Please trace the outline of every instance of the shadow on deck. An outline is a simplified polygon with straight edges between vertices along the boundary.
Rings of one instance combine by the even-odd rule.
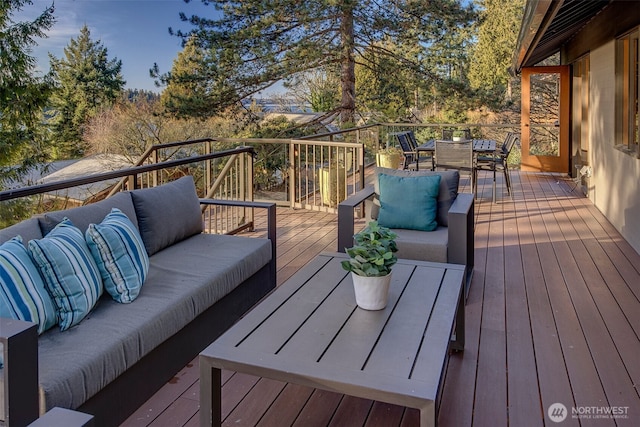
[[[551,404],[562,403],[568,410],[564,425],[640,425],[640,255],[633,250],[590,201],[573,189],[573,181],[552,174],[512,172],[514,199],[508,197],[498,176],[498,203],[492,203],[490,175],[481,173],[476,207],[475,270],[466,308],[466,351],[451,355],[443,387],[439,418],[439,426],[531,426],[554,425],[547,414]],[[400,407],[226,371],[223,375],[223,425],[248,426],[419,426],[418,411]],[[278,212],[278,281],[279,285],[320,252],[336,250],[336,216],[332,214],[280,208]],[[198,362],[196,358],[121,426],[199,426],[198,411],[199,405]]]

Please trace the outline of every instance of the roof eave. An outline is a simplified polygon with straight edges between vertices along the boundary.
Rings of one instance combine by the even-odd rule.
[[[512,68],[513,74],[519,73],[524,64],[529,60],[534,51],[536,46],[565,0],[528,0],[526,3],[521,26],[514,55]]]

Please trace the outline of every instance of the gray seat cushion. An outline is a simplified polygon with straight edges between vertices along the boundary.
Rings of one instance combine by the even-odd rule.
[[[424,231],[400,229],[392,229],[398,236],[395,241],[399,250],[396,254],[397,258],[437,262],[447,262],[448,244],[448,228],[440,226],[434,231]]]
[[[47,410],[55,406],[75,409],[165,340],[171,336],[269,262],[271,258],[271,244],[267,239],[247,238],[234,236],[199,234],[169,247],[150,258],[151,265],[148,276],[137,299],[129,304],[119,304],[108,297],[101,298],[94,310],[78,325],[64,332],[54,329],[39,337],[39,355],[41,398],[41,410]]]

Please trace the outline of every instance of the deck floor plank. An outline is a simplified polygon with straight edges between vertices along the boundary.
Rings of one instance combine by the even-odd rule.
[[[540,249],[535,241],[535,233],[541,233],[540,220],[536,218],[538,214],[536,205],[528,201],[534,199],[535,194],[527,176],[521,174],[520,193],[517,208],[518,213],[517,218],[518,234],[522,256],[522,264],[525,280],[526,292],[529,310],[540,394],[541,410],[545,422],[547,422],[546,412],[550,405],[557,403],[563,403],[568,407],[574,404],[573,398],[567,400],[567,396],[572,396],[571,386],[563,359],[562,351],[553,313],[545,284],[544,270],[542,265]],[[576,421],[566,420],[567,425],[579,425]]]
[[[548,295],[552,305],[565,363],[573,391],[576,406],[586,406],[590,405],[607,406],[606,395],[602,386],[589,346],[585,333],[581,326],[578,315],[572,300],[570,291],[571,283],[575,278],[573,274],[567,275],[567,264],[573,263],[572,255],[566,251],[562,251],[560,247],[563,243],[563,237],[562,232],[555,221],[552,208],[547,200],[550,183],[546,182],[547,187],[540,186],[533,191],[546,194],[547,197],[537,199],[538,212],[545,212],[544,216],[539,219],[546,232],[540,231],[535,235],[537,244],[541,247],[541,260],[545,274]],[[613,420],[602,420],[602,425],[614,425]],[[566,406],[565,400],[559,400]]]
[[[483,306],[481,322],[477,380],[476,389],[491,389],[492,393],[477,393],[474,406],[473,426],[485,426],[506,427],[508,423],[507,408],[507,379],[505,317],[505,276],[503,223],[498,219],[502,217],[502,204],[491,204],[485,215],[488,220],[489,227],[485,268]]]
[[[505,312],[507,348],[507,382],[509,423],[516,426],[525,425],[536,427],[544,425],[543,414],[540,405],[540,393],[535,362],[531,324],[524,272],[518,234],[517,221],[518,211],[515,203],[505,203],[503,214],[505,290]],[[519,185],[519,181],[512,182],[512,186]]]
[[[258,423],[257,426],[270,426],[279,425],[288,426],[293,424],[304,406],[313,392],[313,389],[308,387],[294,384],[287,384],[284,389]]]
[[[365,427],[378,427],[397,426],[402,419],[405,409],[404,407],[375,401],[366,422]]]
[[[234,426],[240,427],[257,425],[263,415],[269,408],[287,384],[282,382],[264,378],[260,378],[252,389],[223,421],[223,426],[227,427]]]
[[[439,418],[439,426],[531,426],[554,425],[546,414],[551,403],[564,403],[570,414],[561,425],[638,425],[640,421],[640,288],[640,257],[598,210],[574,186],[572,181],[555,174],[512,172],[513,199],[506,194],[503,175],[497,174],[497,203],[491,203],[491,174],[481,172],[476,203],[475,269],[466,308],[466,351],[451,354],[444,381]],[[228,425],[258,425],[262,427],[299,426],[419,426],[419,411],[223,370],[223,414]],[[319,252],[336,250],[336,214],[278,208],[278,284],[282,283]],[[196,358],[121,426],[132,427],[171,425],[193,427],[198,425],[197,407],[199,399],[198,366]],[[570,415],[575,406],[627,408],[626,417],[615,420],[577,418]],[[266,228],[257,214],[255,232],[246,235],[264,237]],[[462,191],[467,191],[467,178],[462,183]]]

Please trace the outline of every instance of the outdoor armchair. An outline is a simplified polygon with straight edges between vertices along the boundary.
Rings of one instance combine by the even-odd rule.
[[[376,168],[376,185],[366,187],[340,203],[338,207],[338,252],[345,252],[346,248],[353,246],[354,224],[357,212],[368,220],[377,220],[381,225],[388,226],[397,234],[398,258],[458,264],[464,265],[466,269],[465,292],[468,293],[474,265],[474,195],[469,193],[458,193],[459,175],[458,171],[412,171]],[[439,176],[435,205],[435,227],[430,231],[415,228],[421,228],[424,195],[422,179]],[[406,186],[403,190],[396,186],[390,193],[398,197],[389,199],[386,190],[386,180]],[[390,219],[382,214],[387,212],[388,205],[391,205],[391,227],[386,221]],[[411,229],[417,222],[421,225]]]

